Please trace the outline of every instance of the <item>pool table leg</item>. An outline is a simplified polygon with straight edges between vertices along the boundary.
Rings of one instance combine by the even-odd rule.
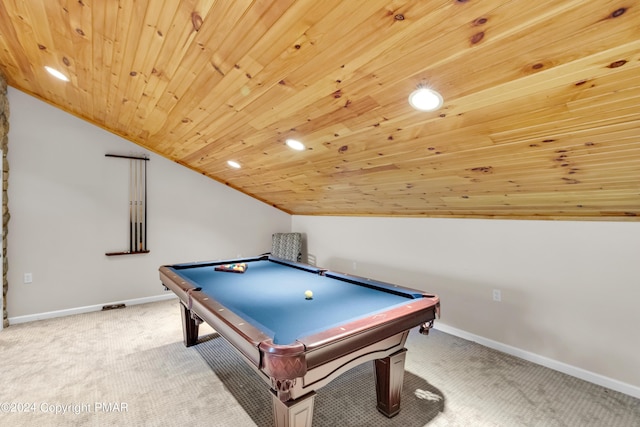
[[[380,412],[390,418],[396,415],[400,410],[400,403],[403,383],[405,359],[407,349],[403,349],[385,358],[375,360],[377,407]]]
[[[283,403],[273,391],[272,396],[274,420],[275,427],[311,427],[312,423],[313,409],[315,396],[316,392],[311,392],[295,400],[291,400]]]
[[[199,327],[199,323],[192,317],[191,312],[184,304],[180,303],[183,323],[183,337],[184,343],[186,347],[192,346],[196,344],[198,339]]]

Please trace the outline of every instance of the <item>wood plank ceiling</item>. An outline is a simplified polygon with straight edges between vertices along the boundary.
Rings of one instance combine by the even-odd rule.
[[[640,220],[640,4],[634,0],[293,0],[1,0],[0,5],[0,67],[10,85],[188,167],[291,214],[629,220]],[[407,103],[408,94],[422,83],[441,92],[445,105],[436,112],[417,112]],[[67,84],[46,74],[44,66],[55,67],[71,79]],[[288,137],[304,142],[306,150],[297,153],[284,145]],[[242,168],[229,168],[227,160],[236,160]]]

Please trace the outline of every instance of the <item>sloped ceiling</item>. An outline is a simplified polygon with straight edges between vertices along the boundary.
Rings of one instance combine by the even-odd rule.
[[[275,1],[211,0],[96,1],[84,0],[3,0],[0,4],[0,67],[10,85],[194,170],[292,214],[627,220],[640,219],[640,3],[627,0],[405,0],[279,0]],[[416,112],[406,98],[419,85],[428,85],[443,94],[444,106],[435,112]],[[43,67],[54,67],[70,78],[67,84],[50,76]],[[306,149],[297,153],[284,144],[288,137],[304,142]],[[241,169],[230,168],[226,160],[239,162]]]

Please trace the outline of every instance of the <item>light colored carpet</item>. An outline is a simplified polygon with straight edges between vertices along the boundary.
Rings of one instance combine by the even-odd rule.
[[[270,395],[266,385],[224,340],[207,328],[201,343],[191,348],[183,347],[179,303],[175,300],[11,326],[0,333],[0,426],[253,426],[272,426]],[[344,374],[317,392],[313,426],[400,426],[404,427],[493,426],[618,426],[623,427],[640,426],[640,401],[633,398],[435,330],[427,337],[412,331],[407,342],[408,351],[400,415],[390,420],[375,409],[375,389],[372,363],[367,363]]]

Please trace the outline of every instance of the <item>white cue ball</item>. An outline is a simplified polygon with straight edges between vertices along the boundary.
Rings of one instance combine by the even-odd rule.
[[[312,299],[313,295],[313,292],[310,290],[306,290],[304,294],[306,299]]]

